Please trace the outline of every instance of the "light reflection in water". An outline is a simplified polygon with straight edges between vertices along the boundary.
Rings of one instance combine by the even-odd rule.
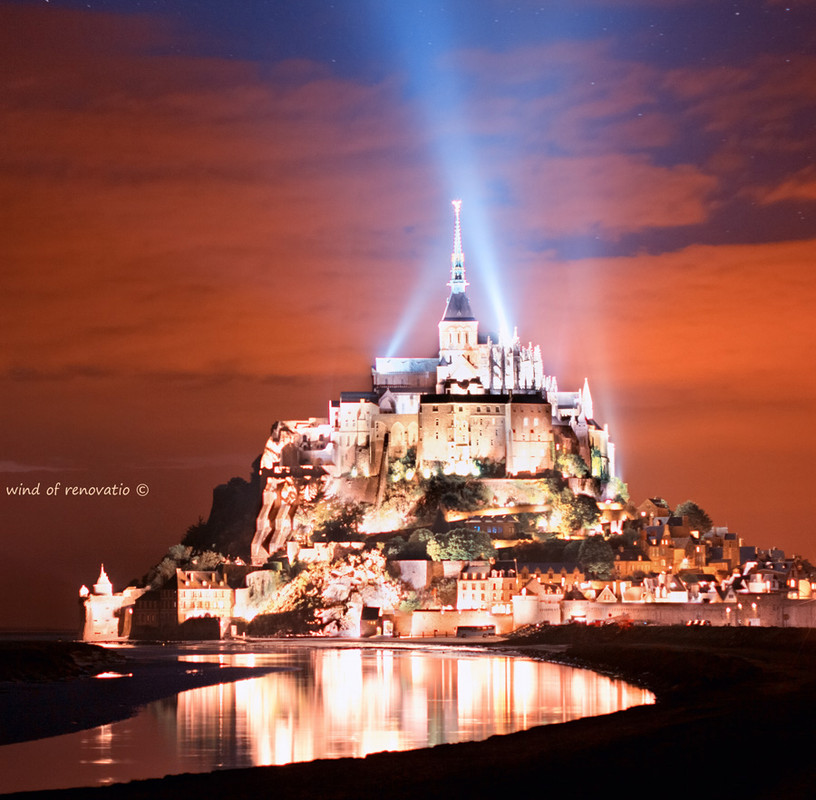
[[[253,653],[181,654],[188,661],[282,668],[264,677],[188,691],[174,697],[152,703],[134,718],[74,734],[0,748],[0,792],[100,784],[176,773],[350,756],[357,757],[384,750],[411,749],[444,743],[485,738],[534,726],[619,710],[628,706],[653,702],[651,693],[593,673],[526,659],[446,651],[420,651],[296,646],[266,649],[261,646]],[[32,764],[49,763],[48,771],[32,768]]]

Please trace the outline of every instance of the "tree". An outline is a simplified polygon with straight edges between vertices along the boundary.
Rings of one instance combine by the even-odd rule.
[[[410,447],[404,456],[391,461],[389,467],[389,477],[391,483],[412,479],[414,477],[416,468],[416,447]]]
[[[570,505],[570,512],[568,520],[574,530],[586,529],[595,524],[599,518],[600,512],[595,499],[589,495],[581,494],[575,495]]]
[[[573,540],[567,543],[564,549],[562,556],[562,561],[569,563],[577,562],[579,559],[579,555],[580,549],[583,544],[583,541]]]
[[[506,475],[506,467],[505,462],[491,459],[474,459],[473,463],[476,467],[481,478],[504,478]]]
[[[575,495],[572,491],[567,488],[554,497],[552,504],[555,527],[563,533],[568,534],[591,527],[598,520],[600,513],[596,501],[592,497],[582,494]]]
[[[584,459],[578,454],[561,451],[558,455],[556,462],[557,469],[568,476],[573,477],[586,477],[591,473]]]
[[[427,544],[435,535],[427,529],[418,529],[411,534],[407,540],[401,536],[395,536],[385,544],[384,553],[387,558],[394,560],[419,560],[428,559]]]
[[[313,529],[313,541],[352,541],[359,540],[362,535],[359,532],[358,528],[364,514],[364,508],[360,503],[348,502],[329,506],[327,513],[323,518],[317,521]]]
[[[512,557],[520,561],[535,562],[561,562],[565,560],[564,555],[565,550],[568,544],[567,540],[552,537],[545,541],[527,542],[519,544],[512,548]]]
[[[610,486],[614,499],[618,502],[625,503],[629,503],[630,495],[628,485],[619,477],[615,476],[610,481]]]
[[[464,560],[487,559],[495,556],[495,550],[491,538],[486,532],[473,530],[466,528],[457,528],[446,534],[434,534],[427,544],[427,554],[433,561],[452,560]]]
[[[193,551],[191,547],[180,544],[171,546],[162,560],[148,571],[142,579],[141,584],[154,588],[159,588],[176,575],[176,568],[190,568],[190,559]]]
[[[690,526],[692,530],[697,530],[702,534],[709,532],[712,527],[712,521],[708,514],[701,507],[691,500],[687,500],[680,504],[675,510],[674,515],[680,517],[687,517]]]
[[[198,554],[192,558],[191,565],[198,570],[215,570],[225,559],[221,554],[212,550],[208,550]]]
[[[598,578],[605,579],[610,577],[614,563],[614,553],[611,546],[600,536],[592,536],[583,541],[578,552],[578,560],[585,572]]]
[[[567,483],[560,471],[552,470],[546,470],[540,480],[542,485],[542,489],[545,489],[549,497],[553,497],[559,494],[563,489],[567,487]]]
[[[420,484],[420,497],[415,510],[417,517],[432,518],[441,505],[448,510],[470,511],[483,508],[489,504],[491,497],[489,492],[482,481],[453,475],[433,475],[429,478],[422,480]]]

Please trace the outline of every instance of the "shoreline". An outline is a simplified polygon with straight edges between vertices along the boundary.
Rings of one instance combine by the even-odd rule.
[[[2,664],[0,687],[0,746],[68,734],[127,719],[148,703],[178,694],[187,690],[258,677],[277,669],[273,667],[222,667],[219,663],[180,661],[168,657],[171,650],[159,645],[147,645],[138,652],[116,647],[106,648],[80,643],[33,643],[26,641],[21,643],[7,642],[0,650],[0,656],[7,658],[17,644],[29,656],[23,664]],[[57,650],[57,657],[44,660],[37,651]],[[119,677],[96,677],[105,672],[117,673]]]
[[[409,751],[376,753],[361,759],[348,758],[174,776],[103,787],[35,792],[18,795],[31,798],[189,798],[219,794],[239,799],[273,795],[277,798],[373,798],[446,797],[492,798],[531,786],[547,792],[628,796],[641,789],[662,790],[676,782],[698,780],[701,786],[727,786],[729,797],[811,797],[814,780],[809,768],[814,740],[812,708],[816,707],[816,643],[805,629],[666,629],[619,631],[574,629],[545,631],[533,637],[491,643],[435,642],[401,642],[405,646],[433,645],[535,657],[609,673],[652,690],[657,696],[657,704],[635,707],[613,714],[536,728],[483,740]],[[705,767],[716,763],[719,779],[713,785]],[[382,641],[369,646],[389,646]]]

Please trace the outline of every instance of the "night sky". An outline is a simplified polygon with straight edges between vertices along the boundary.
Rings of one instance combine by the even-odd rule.
[[[484,331],[517,326],[521,341],[541,344],[546,368],[569,390],[590,378],[597,420],[609,423],[633,501],[660,494],[674,504],[691,498],[750,542],[816,558],[811,522],[816,439],[813,310],[816,305],[816,3],[811,1],[573,0],[520,3],[479,0],[300,2],[68,2],[0,2],[0,398],[0,532],[3,548],[0,626],[72,626],[77,619],[76,592],[105,566],[116,588],[141,575],[209,509],[213,486],[248,473],[275,419],[321,416],[341,390],[368,389],[374,356],[432,356],[447,294],[453,199],[460,197],[471,303]],[[65,486],[125,486],[128,497],[48,497],[57,482]],[[40,496],[8,496],[7,487],[40,485]]]

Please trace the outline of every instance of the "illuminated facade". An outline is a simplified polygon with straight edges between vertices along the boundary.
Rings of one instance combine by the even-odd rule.
[[[79,598],[82,616],[81,638],[85,641],[113,641],[129,637],[131,626],[131,619],[134,605],[137,600],[147,590],[131,586],[127,587],[123,592],[114,593],[112,584],[102,565],[98,579],[91,589],[84,585],[79,589]]]
[[[345,392],[329,405],[329,419],[276,423],[264,453],[279,467],[274,475],[266,473],[264,506],[277,509],[281,504],[284,477],[298,478],[286,472],[299,465],[318,467],[331,476],[351,479],[387,476],[389,462],[416,451],[416,469],[428,475],[435,471],[451,474],[531,477],[559,467],[559,455],[578,457],[584,461],[598,499],[614,495],[609,481],[616,476],[614,450],[607,428],[596,424],[588,381],[579,391],[560,392],[555,376],[545,374],[540,346],[522,345],[516,334],[509,343],[482,335],[468,297],[460,219],[460,201],[454,201],[454,241],[450,270],[450,293],[438,327],[439,351],[434,357],[375,358],[370,391]],[[281,544],[290,525],[278,513],[277,532],[269,513],[261,512],[253,550],[253,563],[260,563]]]
[[[176,575],[160,588],[148,590],[137,599],[133,607],[132,638],[176,638],[180,625],[191,620],[211,620],[222,637],[233,614],[234,591],[227,582],[222,572],[214,570],[186,570],[176,569]]]
[[[344,393],[330,405],[329,427],[334,448],[333,463],[337,474],[359,476],[377,475],[385,461],[404,456],[410,448],[417,448],[417,467],[465,474],[474,472],[474,462],[494,461],[504,466],[508,475],[535,474],[554,467],[557,452],[562,449],[582,456],[594,478],[605,484],[615,475],[614,450],[607,428],[594,422],[592,398],[587,381],[578,392],[560,392],[555,377],[545,375],[540,346],[522,345],[516,334],[510,342],[496,342],[481,335],[468,298],[460,219],[460,201],[454,201],[454,241],[450,271],[450,294],[439,326],[439,353],[433,358],[377,358],[372,371],[372,391]]]

